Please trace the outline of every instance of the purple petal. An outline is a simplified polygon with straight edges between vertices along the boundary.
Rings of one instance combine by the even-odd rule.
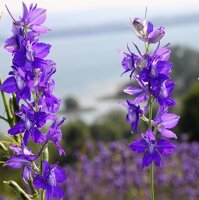
[[[65,181],[67,177],[64,169],[60,168],[61,167],[56,167],[55,171],[54,171],[56,179],[56,182],[61,183]]]
[[[167,74],[171,72],[172,63],[164,61],[159,61],[157,64],[157,69],[159,73],[167,75]]]
[[[156,56],[158,56],[161,61],[166,61],[170,58],[171,50],[166,48],[159,48],[156,52]]]
[[[123,90],[125,94],[126,93],[132,95],[137,95],[141,93],[142,92],[144,91],[140,88],[132,86],[130,86],[128,87]]]
[[[147,147],[146,141],[144,140],[137,140],[133,142],[129,145],[129,148],[133,151],[137,153],[144,153],[146,151]]]
[[[23,20],[26,20],[26,18],[28,14],[28,9],[25,3],[23,2],[22,1],[23,9]]]
[[[153,121],[153,124],[156,125],[160,123],[161,123],[161,119],[162,115],[168,111],[168,108],[163,106],[160,106],[155,117]]]
[[[29,87],[25,87],[24,89],[19,92],[21,93],[19,93],[22,99],[26,100],[30,100],[31,98],[30,88]]]
[[[153,131],[149,129],[147,130],[145,135],[151,140],[155,141],[155,136],[153,132],[151,132]]]
[[[143,158],[142,163],[142,167],[144,168],[148,166],[153,162],[153,158],[152,154],[151,154],[147,152],[146,152]]]
[[[154,160],[155,162],[158,166],[161,166],[161,158],[157,151],[156,151],[152,154],[151,154],[147,152],[145,154],[142,161],[142,167],[144,168],[148,166],[149,166]]]
[[[170,98],[167,98],[163,99],[164,106],[165,105],[169,107],[176,105],[176,103],[174,99]]]
[[[151,43],[155,43],[161,40],[162,38],[165,34],[164,28],[161,27],[151,32],[148,36],[149,42]]]
[[[24,166],[23,173],[23,175],[22,176],[25,181],[30,179],[32,174],[32,171],[30,167]]]
[[[46,190],[46,200],[50,200],[53,194],[53,186],[51,186],[47,185]]]
[[[29,21],[29,25],[40,25],[44,23],[46,19],[46,10],[44,9],[37,8],[29,12],[28,21]]]
[[[161,158],[158,152],[156,150],[152,155],[153,159],[158,166],[161,166],[162,165],[161,160]]]
[[[147,25],[147,33],[150,34],[153,30],[153,24],[149,21]]]
[[[20,121],[10,129],[8,131],[9,134],[14,135],[21,133],[23,133],[25,130],[24,124],[22,120]]]
[[[44,43],[38,43],[34,45],[34,46],[36,57],[43,58],[44,58],[48,55],[50,51],[51,45]]]
[[[0,87],[0,90],[2,90],[7,93],[15,93],[17,91],[17,87],[15,78],[14,77],[10,77],[6,79]]]
[[[44,178],[42,176],[38,175],[34,178],[33,182],[35,189],[41,189],[39,188],[44,189],[46,188],[46,184]]]
[[[31,134],[32,138],[35,143],[40,143],[45,141],[45,138],[43,134],[36,128],[35,128],[31,130]]]
[[[26,131],[24,135],[23,140],[24,144],[27,145],[30,135],[30,132],[28,131]]]
[[[42,165],[43,174],[44,174],[49,171],[50,167],[49,163],[45,160],[43,160]]]
[[[7,162],[6,161],[6,165],[12,168],[19,169],[17,168],[22,168],[23,166],[27,164],[27,166],[30,162],[25,158],[26,157],[21,155],[19,156],[11,156]]]
[[[60,157],[62,154],[65,155],[66,155],[65,151],[59,143],[55,143],[56,146],[59,152]]]
[[[59,186],[55,186],[54,185],[53,190],[52,196],[57,199],[63,199],[64,197],[64,193],[63,189]]]
[[[175,85],[175,83],[171,81],[166,81],[165,86],[167,90],[169,97],[171,95],[174,89]]]
[[[161,119],[162,121],[161,125],[162,125],[166,128],[172,128],[176,126],[180,118],[180,117],[174,114],[170,114],[166,113],[167,114],[162,115]]]
[[[40,34],[50,32],[48,31],[52,30],[44,26],[36,25],[32,25],[31,28],[32,30]]]
[[[149,97],[148,96],[145,92],[140,93],[135,99],[134,102],[135,104],[139,104],[146,101],[146,99],[147,101]]]
[[[18,145],[13,145],[9,147],[11,150],[18,154],[21,153],[22,150],[21,149]]]
[[[47,113],[43,112],[36,112],[34,118],[35,116],[35,120],[37,127],[41,127],[45,125],[46,121]]]
[[[4,47],[7,51],[12,53],[16,51],[18,47],[16,40],[16,38],[14,37],[10,37],[12,38],[8,38],[5,42],[5,43]]]
[[[162,136],[169,138],[172,138],[177,139],[177,138],[176,134],[169,130],[162,127],[158,129]]]
[[[174,145],[170,142],[166,140],[162,139],[161,139],[159,140],[158,141],[156,147],[160,153],[164,155],[168,155],[171,154],[176,147],[175,145]]]

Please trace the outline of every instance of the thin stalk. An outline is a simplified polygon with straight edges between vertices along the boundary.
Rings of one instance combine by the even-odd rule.
[[[0,115],[0,119],[1,119],[8,123],[8,119],[7,119],[4,117]]]
[[[48,161],[49,160],[49,152],[48,152],[48,147],[47,146],[43,153],[42,153],[42,161],[41,162],[44,160]],[[45,200],[45,190],[42,190],[42,194],[41,194],[41,200]],[[41,167],[41,170],[42,170],[42,167]],[[41,165],[42,166],[42,165]]]
[[[4,151],[6,157],[7,159],[10,155],[9,156],[9,151],[7,147],[1,142],[3,141],[0,141],[0,150]]]
[[[151,200],[155,200],[154,187],[154,174],[153,165],[153,161],[150,166],[150,186]]]
[[[151,200],[155,200],[154,184],[154,176],[153,161],[150,166],[150,188]],[[148,124],[149,130],[150,128],[153,132],[152,127],[152,119],[153,103],[153,99],[152,95],[150,95],[149,104],[149,113]],[[145,42],[145,49],[147,54],[149,51],[149,46],[150,46],[148,42]],[[149,82],[149,92],[150,90],[150,86],[151,86]]]
[[[43,165],[42,161],[44,160],[48,161],[49,160],[49,156],[48,147],[45,147],[45,149],[42,153],[40,163],[40,170],[42,175],[43,171]],[[38,99],[35,93],[33,93],[34,101],[36,109],[36,112],[40,111],[39,110],[38,105],[38,101],[39,97]],[[41,196],[41,200],[45,200],[45,190],[42,190],[40,196]]]
[[[2,182],[10,186],[16,193],[20,198],[22,200],[31,200],[31,199],[27,193],[26,195],[26,192],[14,181],[4,181]]]
[[[38,200],[38,194],[37,190],[34,189],[36,188],[34,188],[32,179],[31,178],[28,182],[31,192],[33,196],[33,198],[34,200]]]
[[[150,186],[151,200],[155,200],[154,187],[154,172],[153,167],[153,163],[152,161],[150,168]],[[152,119],[153,103],[153,98],[151,95],[149,101],[150,101],[149,110],[149,129],[153,130],[152,129]]]

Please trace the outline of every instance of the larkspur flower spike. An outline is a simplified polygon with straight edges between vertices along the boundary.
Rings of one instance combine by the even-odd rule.
[[[137,55],[131,51],[127,44],[128,53],[122,52],[123,58],[121,65],[124,69],[122,75],[126,73],[130,73],[130,79],[136,81],[138,86],[130,86],[124,89],[124,92],[130,95],[134,98],[133,101],[127,100],[127,106],[128,113],[126,119],[128,123],[131,123],[131,131],[138,133],[139,131],[139,121],[141,119],[147,123],[148,129],[145,134],[141,134],[142,139],[134,141],[129,145],[129,148],[136,153],[143,153],[142,167],[144,168],[150,166],[150,182],[151,200],[155,199],[154,187],[153,164],[154,163],[158,166],[162,166],[162,160],[161,155],[169,155],[175,149],[175,145],[163,138],[177,138],[176,134],[168,129],[175,127],[180,117],[174,114],[168,113],[168,109],[176,104],[173,98],[171,97],[175,84],[171,79],[170,75],[172,67],[172,63],[169,62],[169,59],[171,51],[168,49],[168,45],[161,46],[161,40],[165,34],[165,30],[163,27],[155,28],[151,22],[146,20],[147,8],[146,10],[145,19],[136,18],[130,22],[132,22],[132,30],[136,35],[144,44],[145,52],[141,52],[137,45],[133,43],[139,55]],[[156,103],[159,107],[156,117],[153,120],[153,104]],[[151,50],[150,47],[153,43],[157,46]],[[146,116],[148,113],[148,119]]]
[[[169,107],[174,106],[175,102],[171,95],[173,91],[175,84],[171,79],[170,75],[172,67],[172,63],[169,60],[171,52],[167,45],[161,46],[161,39],[165,36],[165,31],[163,27],[155,28],[153,24],[145,19],[135,18],[132,22],[132,28],[137,37],[144,43],[145,48],[145,52],[143,52],[134,44],[135,47],[138,54],[134,53],[128,46],[128,53],[122,52],[123,57],[122,64],[124,70],[123,74],[129,73],[130,79],[137,82],[136,86],[131,85],[124,89],[124,92],[132,96],[133,100],[127,99],[127,106],[128,113],[126,119],[128,123],[131,123],[131,131],[138,133],[139,120],[142,119],[149,125],[149,129],[145,134],[141,134],[143,139],[134,142],[129,145],[130,149],[138,153],[144,153],[143,163],[142,164],[143,168],[149,166],[154,161],[159,167],[162,162],[160,155],[167,155],[172,152],[175,147],[169,141],[162,139],[157,140],[156,137],[173,138],[177,139],[177,136],[170,129],[176,126],[179,120],[179,116],[168,112]],[[152,106],[155,102],[159,107],[156,117],[152,120]],[[150,44],[157,44],[153,51],[150,50]],[[152,140],[149,136],[149,131],[151,136],[153,136]],[[149,112],[149,118],[145,117]],[[172,150],[167,152],[167,148]],[[161,147],[162,144],[165,148]]]
[[[12,31],[13,35],[5,41],[4,48],[13,55],[11,71],[9,73],[9,77],[4,81],[0,87],[0,91],[13,95],[16,100],[16,108],[8,120],[11,126],[7,133],[16,139],[17,144],[11,146],[10,148],[13,153],[8,159],[5,165],[12,168],[22,168],[23,170],[22,178],[27,183],[33,181],[32,196],[38,199],[39,195],[38,189],[41,189],[46,192],[45,199],[49,200],[53,198],[60,199],[64,197],[64,192],[58,184],[64,182],[66,179],[66,175],[63,169],[59,168],[56,164],[51,166],[46,159],[48,158],[48,152],[47,150],[48,144],[52,142],[58,150],[60,155],[65,154],[65,150],[61,147],[60,143],[62,139],[62,134],[60,128],[66,119],[64,117],[60,122],[57,117],[57,112],[60,106],[61,100],[53,95],[55,82],[52,76],[56,71],[56,66],[55,62],[47,58],[51,48],[50,44],[44,43],[39,41],[39,36],[51,30],[43,25],[46,19],[46,10],[31,4],[29,8],[23,2],[23,14],[17,21],[12,15],[8,8],[6,7],[13,20],[13,24]],[[34,154],[32,152],[28,147],[30,140],[37,144],[41,144],[38,153]],[[41,129],[48,123],[52,124],[49,129],[45,132]],[[38,161],[40,157],[41,162]],[[43,199],[43,194],[41,198]]]

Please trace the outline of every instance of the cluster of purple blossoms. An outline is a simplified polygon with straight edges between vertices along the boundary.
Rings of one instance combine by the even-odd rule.
[[[149,166],[153,161],[160,167],[162,163],[161,155],[168,155],[175,149],[175,145],[164,138],[177,138],[176,134],[171,131],[170,129],[176,126],[179,120],[179,116],[168,112],[169,108],[175,105],[175,101],[171,96],[175,85],[170,76],[172,64],[169,59],[171,52],[169,48],[168,49],[169,43],[161,48],[160,41],[165,34],[164,27],[154,28],[154,26],[151,22],[147,22],[146,19],[142,20],[136,17],[132,22],[133,27],[132,29],[137,37],[144,42],[145,50],[143,54],[136,44],[134,44],[137,54],[133,53],[127,45],[128,53],[122,52],[120,53],[123,55],[122,66],[125,69],[122,75],[126,73],[130,73],[130,79],[137,83],[135,86],[130,86],[124,89],[124,92],[133,96],[133,100],[126,99],[127,103],[123,105],[127,108],[128,112],[126,119],[131,125],[131,131],[137,133],[140,131],[138,129],[140,118],[148,124],[148,130],[144,133],[141,134],[142,139],[132,142],[129,146],[131,150],[137,153],[143,153],[144,155],[142,163],[142,168]],[[155,102],[158,106],[158,110],[154,119],[152,119],[152,107]],[[150,47],[152,44],[156,45],[151,51]],[[149,117],[146,117],[147,113]]]
[[[64,197],[64,193],[59,184],[66,180],[66,175],[63,169],[59,168],[56,164],[51,166],[48,161],[44,159],[44,155],[50,142],[54,143],[58,150],[60,155],[65,154],[64,150],[60,144],[62,137],[60,127],[66,119],[64,117],[60,122],[56,115],[60,105],[61,100],[54,96],[53,93],[55,83],[52,76],[56,71],[56,67],[55,62],[46,58],[50,51],[51,45],[39,41],[39,36],[42,34],[47,33],[50,29],[42,25],[46,19],[46,10],[39,8],[35,5],[31,4],[29,8],[23,3],[23,16],[16,21],[8,9],[8,11],[13,20],[13,25],[12,29],[13,35],[5,41],[5,49],[12,54],[13,58],[12,63],[12,69],[9,74],[9,76],[0,87],[0,90],[6,93],[15,95],[18,110],[14,111],[13,115],[16,119],[13,126],[8,131],[8,133],[16,138],[20,138],[18,141],[18,145],[14,145],[9,148],[13,151],[13,155],[6,161],[6,165],[12,168],[23,168],[23,178],[25,182],[33,180],[34,189],[42,189],[46,191],[46,199],[56,198],[59,199]],[[41,148],[37,154],[32,153],[28,146],[30,139],[35,143],[40,144]],[[52,125],[45,133],[40,130],[47,124],[47,123]],[[40,158],[39,166],[36,166],[36,159]]]

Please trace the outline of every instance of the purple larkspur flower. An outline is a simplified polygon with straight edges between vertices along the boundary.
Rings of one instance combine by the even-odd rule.
[[[41,8],[37,8],[37,4],[33,5],[32,3],[29,8],[27,7],[25,3],[21,3],[23,4],[23,15],[18,21],[14,19],[14,18],[11,14],[9,10],[8,11],[11,16],[13,20],[15,25],[21,26],[25,29],[29,29],[39,34],[48,32],[50,29],[42,25],[45,22],[46,18],[46,10]]]
[[[46,122],[47,118],[47,114],[44,112],[35,112],[30,108],[29,108],[22,104],[20,112],[19,112],[15,114],[21,118],[19,122],[15,125],[9,129],[8,133],[12,135],[16,135],[24,132],[24,135],[23,140],[25,145],[27,145],[30,136],[31,136],[34,142],[39,143],[46,141],[44,136],[38,128],[42,127]]]
[[[165,31],[163,27],[160,27],[156,29],[154,29],[154,25],[150,22],[146,22],[146,20],[142,20],[138,18],[135,18],[132,23],[134,27],[137,32],[135,32],[136,34],[139,38],[140,39],[145,42],[152,43],[156,43],[160,41],[165,34]]]
[[[38,189],[42,189],[46,191],[46,200],[49,200],[53,198],[60,199],[62,199],[64,196],[64,192],[60,186],[58,185],[66,180],[66,176],[65,171],[61,168],[57,166],[57,164],[51,166],[48,162],[44,160],[42,164],[42,174],[40,175],[36,175],[33,182],[35,188]]]
[[[129,145],[129,148],[133,151],[137,153],[144,153],[144,156],[142,162],[142,167],[144,168],[148,166],[153,162],[154,162],[159,166],[161,166],[162,163],[160,154],[165,155],[170,155],[175,148],[175,147],[173,144],[168,141],[163,139],[159,139],[156,144],[154,133],[149,129],[150,130],[147,130],[146,134],[142,134],[142,140],[137,140],[133,142]]]
[[[161,107],[160,107],[158,111],[156,116],[153,121],[153,125],[157,127],[159,132],[163,135],[162,136],[169,138],[173,138],[177,139],[177,135],[170,130],[168,130],[176,126],[180,118],[179,116],[171,113],[167,113],[168,109],[169,108]]]
[[[122,74],[122,75],[128,72],[131,72],[130,77],[131,78],[136,69],[140,64],[142,60],[142,58],[131,52],[128,46],[127,47],[129,51],[129,53],[121,52],[122,53],[119,53],[123,55],[123,59],[121,64],[122,64],[124,71]]]
[[[133,95],[135,98],[134,103],[138,105],[139,104],[148,100],[149,98],[149,94],[148,90],[146,86],[142,87],[134,86],[129,86],[123,89],[124,93],[126,93],[130,95]]]
[[[154,86],[151,90],[152,90],[152,95],[153,93],[154,98],[156,98],[158,103],[162,106],[165,106],[170,107],[175,105],[176,103],[174,99],[170,97],[172,96],[171,95],[175,86],[175,83],[171,81],[166,81],[162,82],[162,83],[158,85],[158,84]]]
[[[16,98],[18,103],[20,100],[21,99],[26,100],[30,100],[31,98],[30,88],[34,80],[33,80],[34,78],[32,74],[24,72],[21,68],[13,66],[12,69],[14,70],[9,73],[10,77],[6,79],[0,87],[0,90],[10,94],[11,93],[16,93]]]
[[[48,131],[46,135],[46,137],[48,141],[52,141],[54,143],[58,150],[60,155],[64,154],[65,156],[65,152],[64,150],[59,143],[61,142],[62,138],[62,133],[60,129],[61,125],[63,124],[66,119],[67,118],[61,118],[63,119],[59,122],[56,120],[53,122]]]
[[[31,38],[32,39],[24,38],[22,42],[19,49],[15,52],[13,62],[15,65],[19,66],[25,70],[33,71],[34,69],[39,68],[40,68],[46,64],[45,60],[43,59],[49,54],[51,46],[51,45],[44,43],[40,43]]]
[[[146,68],[145,66],[141,72],[140,71],[139,78],[145,82],[150,82],[151,85],[155,84],[152,82],[163,81],[169,79],[168,73],[172,70],[171,69],[172,64],[168,62],[159,60],[159,58],[157,61],[155,56],[153,57],[147,56],[146,63]]]
[[[39,157],[43,150],[46,144],[43,145],[43,146],[38,153],[39,154],[33,154],[29,148],[27,147],[22,143],[21,145],[21,149],[18,145],[14,145],[10,146],[10,148],[14,153],[15,151],[16,155],[12,155],[6,162],[6,166],[16,169],[23,168],[23,172],[22,176],[24,181],[25,181],[29,180],[32,176],[33,171],[32,168],[32,162],[36,160]]]
[[[131,130],[136,132],[137,134],[138,132],[138,126],[139,122],[140,114],[142,114],[142,109],[141,111],[140,106],[138,106],[133,103],[129,100],[127,98],[126,103],[127,101],[127,107],[128,113],[126,117],[126,121],[131,124]]]

